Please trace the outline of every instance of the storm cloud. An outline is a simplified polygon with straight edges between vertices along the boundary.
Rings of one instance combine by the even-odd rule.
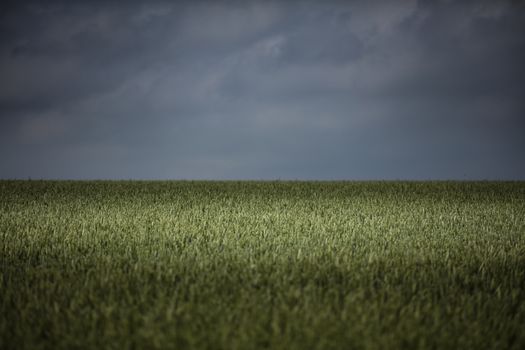
[[[0,4],[0,178],[121,179],[525,179],[525,8],[522,1],[260,1],[115,2],[23,1]]]

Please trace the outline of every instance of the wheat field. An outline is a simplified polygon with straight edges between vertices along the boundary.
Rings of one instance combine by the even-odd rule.
[[[524,349],[525,344],[525,182],[420,182],[176,181],[27,181],[1,180],[0,185],[0,349],[336,349]]]

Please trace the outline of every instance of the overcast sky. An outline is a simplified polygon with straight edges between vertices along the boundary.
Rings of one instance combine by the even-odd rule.
[[[184,2],[126,1],[21,1],[0,5],[0,178],[117,179],[457,179],[525,179],[525,2],[483,1],[191,1]]]

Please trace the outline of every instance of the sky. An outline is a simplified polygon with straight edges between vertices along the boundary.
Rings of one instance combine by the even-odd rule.
[[[165,179],[364,180],[525,180],[525,1],[175,1],[50,1],[3,1],[0,7],[0,179]]]

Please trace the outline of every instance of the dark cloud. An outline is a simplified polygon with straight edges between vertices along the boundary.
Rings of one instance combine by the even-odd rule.
[[[525,162],[523,158],[525,123],[525,34],[525,9],[521,2],[489,1],[343,1],[307,2],[249,1],[111,2],[21,1],[1,4],[0,11],[0,178],[191,178],[404,179],[525,179]]]

